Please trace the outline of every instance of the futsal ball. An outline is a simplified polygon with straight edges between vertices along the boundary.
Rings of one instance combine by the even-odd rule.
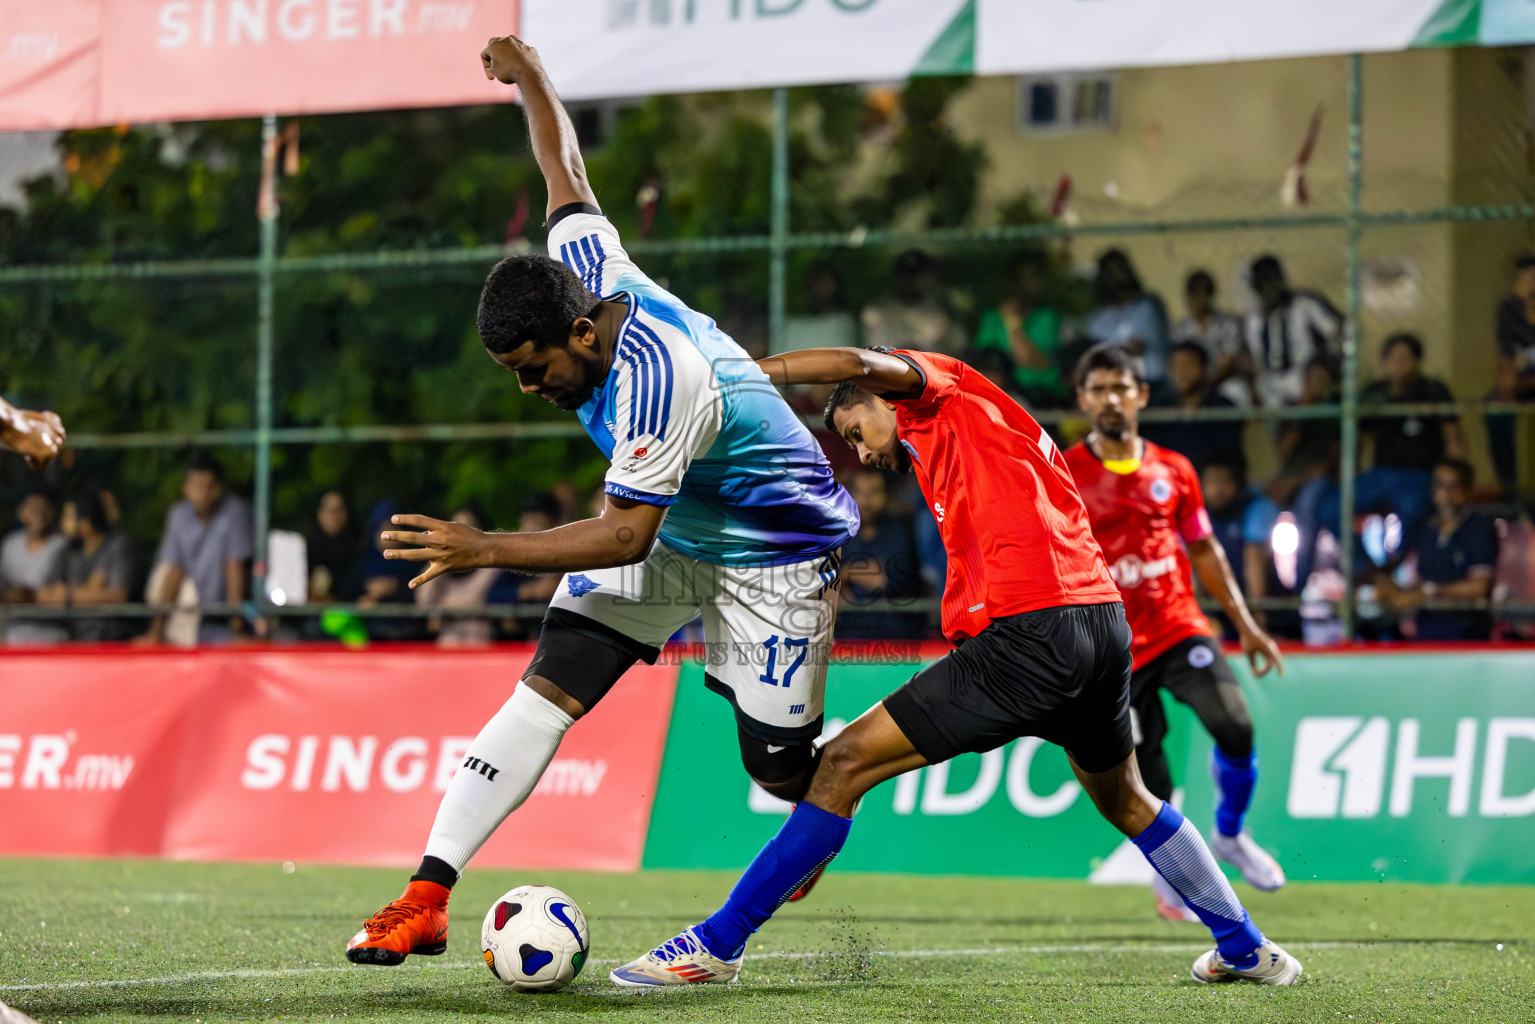
[[[485,917],[481,935],[482,956],[493,975],[505,986],[521,992],[554,992],[566,987],[579,975],[589,954],[589,931],[582,911],[564,892],[545,885],[524,885],[507,892],[494,903]]]

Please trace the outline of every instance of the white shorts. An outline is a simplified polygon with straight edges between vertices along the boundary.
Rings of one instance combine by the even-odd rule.
[[[835,553],[792,564],[773,566],[721,566],[688,558],[658,541],[647,559],[634,565],[565,575],[549,606],[590,618],[642,644],[660,648],[682,627],[701,614],[707,655],[706,684],[732,703],[742,730],[764,742],[800,741],[820,735],[826,673],[836,612],[839,556]]]

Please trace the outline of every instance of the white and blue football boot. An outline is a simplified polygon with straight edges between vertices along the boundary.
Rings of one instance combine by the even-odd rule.
[[[1247,883],[1262,891],[1274,891],[1286,885],[1286,876],[1279,864],[1272,856],[1254,841],[1249,833],[1244,831],[1236,836],[1227,836],[1212,831],[1209,847],[1217,858],[1235,867]]]
[[[1192,964],[1191,975],[1195,981],[1208,984],[1247,981],[1268,985],[1287,986],[1294,984],[1304,971],[1301,962],[1271,941],[1267,940],[1256,950],[1256,963],[1242,968],[1226,960],[1215,949],[1203,955]]]
[[[636,960],[617,968],[610,973],[610,979],[619,986],[640,988],[709,983],[727,983],[736,980],[743,958],[724,960],[710,953],[696,935],[692,927]]]

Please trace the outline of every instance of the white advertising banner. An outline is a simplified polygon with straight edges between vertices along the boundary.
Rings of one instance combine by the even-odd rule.
[[[963,73],[1000,74],[1218,62],[1454,45],[1496,45],[1535,41],[1535,0],[1291,0],[1279,4],[1252,0],[523,0],[522,34],[540,50],[563,95],[575,99],[835,82],[893,81],[917,74]]]
[[[525,0],[522,11],[522,36],[538,49],[562,96],[571,99],[748,88],[790,84],[900,80],[924,69],[924,60],[956,22],[965,58],[974,52],[973,0]],[[972,24],[964,25],[966,11]]]
[[[991,74],[1205,63],[1323,54],[1399,50],[1413,45],[1422,27],[1442,4],[1442,0],[1293,0],[1271,4],[1254,0],[980,0],[976,48],[976,71]]]

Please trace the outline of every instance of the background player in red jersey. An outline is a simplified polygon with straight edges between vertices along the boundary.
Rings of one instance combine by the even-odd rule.
[[[1247,980],[1287,986],[1299,976],[1302,965],[1256,929],[1195,828],[1143,785],[1136,765],[1128,705],[1130,635],[1121,603],[1062,455],[1039,424],[984,376],[957,360],[930,353],[842,348],[800,351],[760,361],[774,384],[836,384],[827,409],[827,424],[857,450],[864,465],[915,473],[937,520],[949,558],[942,627],[957,649],[922,671],[828,742],[807,794],[738,882],[723,907],[709,918],[610,974],[616,984],[639,987],[729,981],[738,974],[747,938],[843,847],[856,804],[875,784],[967,751],[987,751],[1021,736],[1038,736],[1065,747],[1077,778],[1105,818],[1132,840],[1210,929],[1218,947],[1197,959],[1190,973],[1200,982]]]
[[[1146,787],[1163,800],[1170,799],[1174,784],[1162,745],[1168,728],[1160,693],[1163,688],[1193,709],[1216,743],[1212,767],[1220,793],[1211,848],[1258,889],[1274,890],[1286,883],[1282,868],[1242,828],[1257,776],[1252,723],[1247,702],[1194,596],[1190,567],[1231,618],[1256,676],[1284,667],[1277,646],[1253,619],[1212,529],[1194,468],[1183,455],[1139,438],[1137,419],[1149,396],[1141,361],[1122,347],[1101,347],[1085,354],[1076,372],[1078,405],[1093,421],[1094,431],[1065,456],[1122,597],[1133,635],[1131,701],[1138,727],[1137,758]],[[1198,920],[1174,891],[1155,876],[1159,913],[1170,919]]]

